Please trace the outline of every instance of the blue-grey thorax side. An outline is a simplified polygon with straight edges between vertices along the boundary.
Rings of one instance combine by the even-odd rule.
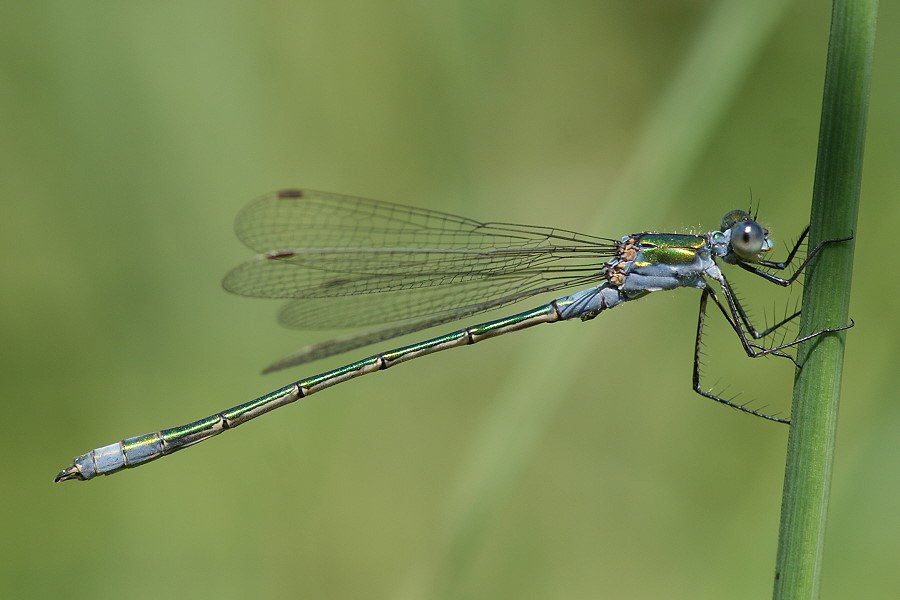
[[[703,235],[656,233],[643,233],[624,237],[617,244],[616,255],[606,263],[601,273],[606,280],[599,285],[556,300],[562,319],[579,318],[583,320],[592,318],[604,310],[643,296],[651,292],[669,290],[681,287],[704,288],[706,284],[705,277],[720,280],[722,276],[714,257],[725,257],[729,251],[728,235],[719,231]]]

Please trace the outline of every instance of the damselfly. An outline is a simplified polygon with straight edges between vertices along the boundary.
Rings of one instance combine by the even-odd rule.
[[[778,355],[795,360],[783,350],[816,336],[850,327],[832,327],[772,347],[755,343],[800,315],[798,311],[762,331],[755,329],[717,263],[732,264],[780,286],[789,286],[825,244],[851,239],[828,240],[814,246],[788,278],[771,274],[790,266],[807,235],[807,227],[782,263],[764,259],[773,244],[766,230],[746,211],[734,210],[725,215],[718,229],[701,235],[643,232],[616,239],[601,238],[556,228],[480,222],[440,212],[310,190],[284,190],[253,201],[237,216],[236,231],[241,240],[260,255],[230,271],[223,282],[227,290],[247,296],[290,299],[280,312],[281,324],[300,329],[378,326],[365,332],[314,344],[266,369],[274,370],[297,365],[464,318],[535,296],[575,287],[588,287],[530,310],[394,349],[297,381],[254,400],[185,425],[127,439],[83,454],[57,475],[55,481],[88,479],[145,463],[221,433],[269,411],[339,383],[419,357],[540,324],[574,319],[591,320],[603,311],[654,292],[690,286],[701,290],[693,366],[692,388],[702,396],[751,415],[783,423],[790,422],[716,395],[701,386],[699,359],[707,304],[711,300],[724,316],[748,356]],[[724,302],[709,283],[718,283]]]

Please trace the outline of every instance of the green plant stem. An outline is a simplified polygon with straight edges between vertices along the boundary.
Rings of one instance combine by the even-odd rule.
[[[798,352],[799,369],[795,381],[792,409],[792,424],[789,436],[774,590],[774,599],[818,597],[825,525],[832,468],[843,357],[844,333],[822,335],[803,345]],[[810,248],[822,240],[846,237],[855,231],[860,186],[877,4],[877,0],[835,0],[833,6],[811,217]],[[853,241],[827,246],[811,266],[804,290],[801,334],[847,322],[853,257]]]

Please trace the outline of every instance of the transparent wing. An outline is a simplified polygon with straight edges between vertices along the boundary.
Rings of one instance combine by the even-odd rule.
[[[604,261],[614,253],[615,241],[554,228],[480,222],[436,211],[335,194],[305,190],[288,190],[264,196],[243,208],[236,221],[236,234],[247,246],[262,254],[230,271],[223,283],[225,289],[242,295],[291,299],[278,318],[286,326],[302,329],[360,326],[416,319],[430,322],[429,317],[462,309],[457,319],[544,292],[584,284],[585,277],[599,272]],[[491,300],[515,297],[496,306]]]

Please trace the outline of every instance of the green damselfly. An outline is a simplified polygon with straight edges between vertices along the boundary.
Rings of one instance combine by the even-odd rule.
[[[768,233],[748,212],[737,210],[726,213],[719,229],[701,235],[645,232],[610,240],[556,228],[480,222],[440,212],[310,190],[285,190],[259,198],[240,211],[235,227],[239,238],[259,256],[233,269],[224,280],[224,288],[241,295],[290,299],[278,315],[282,325],[300,329],[375,326],[368,331],[312,345],[270,367],[268,371],[298,365],[499,308],[533,296],[576,287],[588,287],[528,311],[465,328],[415,344],[391,350],[295,382],[256,399],[185,425],[127,439],[81,455],[54,480],[83,480],[137,466],[206,439],[267,412],[330,386],[419,357],[540,324],[574,319],[589,320],[606,310],[656,291],[687,287],[701,289],[692,378],[693,389],[702,396],[751,415],[782,423],[790,422],[703,390],[700,380],[700,350],[707,304],[711,299],[734,331],[748,357],[772,354],[795,360],[783,350],[821,334],[845,329],[853,324],[824,329],[779,345],[766,346],[756,343],[798,316],[798,311],[762,331],[755,329],[717,263],[731,264],[781,286],[789,286],[825,244],[852,239],[828,240],[812,248],[788,278],[772,274],[791,265],[809,230],[805,229],[783,263],[764,259],[773,245]],[[710,282],[716,282],[725,301],[720,299]]]

